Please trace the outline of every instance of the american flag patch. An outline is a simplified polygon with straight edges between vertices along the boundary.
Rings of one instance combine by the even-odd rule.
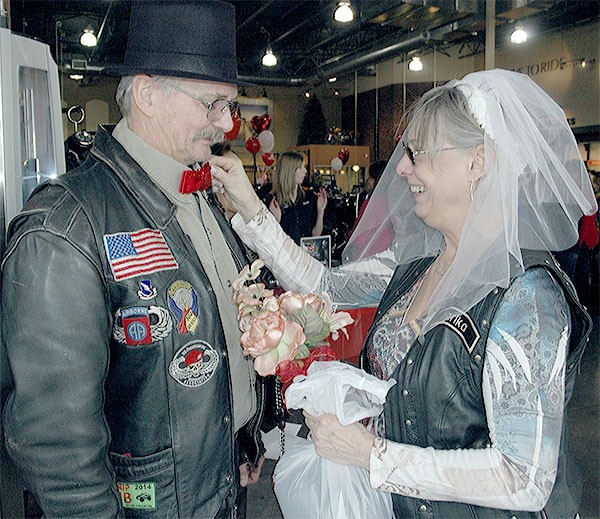
[[[104,235],[104,242],[110,266],[116,281],[122,280],[159,271],[177,269],[178,265],[163,236],[161,231],[147,228],[135,232]]]

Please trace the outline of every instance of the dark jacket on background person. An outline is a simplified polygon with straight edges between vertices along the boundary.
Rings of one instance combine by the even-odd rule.
[[[312,237],[312,230],[315,225],[317,218],[317,198],[312,190],[306,192],[292,205],[281,208],[282,212],[280,225],[289,237],[290,236],[298,246],[302,237]]]
[[[464,316],[460,315],[452,326],[439,325],[426,334],[423,341],[416,341],[390,377],[400,382],[390,389],[385,402],[385,418],[386,438],[396,442],[438,449],[485,448],[490,442],[482,391],[482,380],[487,340],[491,325],[506,289],[497,288]],[[576,485],[570,486],[580,478],[569,439],[566,405],[572,394],[577,369],[591,330],[591,319],[579,302],[569,278],[558,266],[550,254],[544,252],[524,251],[525,268],[541,267],[546,269],[560,285],[568,302],[571,318],[571,330],[565,377],[565,410],[556,482],[545,508],[539,512],[500,510],[467,504],[426,500],[392,493],[395,516],[399,518],[466,518],[470,519],[574,517],[578,510],[581,489]],[[434,258],[426,258],[410,264],[398,267],[380,303],[372,330],[390,307],[425,273]],[[368,361],[363,347],[363,364],[367,367]]]
[[[125,517],[121,501],[133,500],[136,508],[125,511],[127,516],[141,517],[147,512],[158,517],[207,518],[233,509],[239,480],[239,445],[254,462],[262,452],[258,428],[263,409],[262,383],[257,382],[258,413],[236,436],[233,428],[231,387],[227,351],[215,296],[191,242],[179,226],[172,203],[110,134],[112,129],[100,128],[89,156],[82,166],[38,188],[10,227],[7,250],[3,264],[2,300],[19,301],[20,305],[2,306],[2,337],[20,384],[9,396],[4,411],[6,446],[26,484],[49,516],[80,517]],[[107,250],[124,248],[138,231],[152,230],[165,255],[163,266],[133,277],[116,279],[114,259]],[[237,266],[241,269],[249,260],[217,207],[212,207]],[[35,258],[29,284],[10,283],[25,258]],[[182,317],[174,295],[177,288],[186,291],[193,302]],[[30,398],[40,384],[46,384],[44,400]],[[72,430],[69,444],[64,443],[65,430]],[[69,307],[69,313],[52,309]]]

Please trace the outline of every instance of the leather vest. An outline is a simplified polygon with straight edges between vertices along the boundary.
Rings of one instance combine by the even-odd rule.
[[[36,468],[32,469],[18,449],[10,450],[29,487],[43,502],[47,515],[81,516],[112,517],[117,514],[136,517],[149,513],[143,495],[137,508],[120,509],[116,484],[152,487],[155,492],[156,513],[162,517],[215,517],[226,503],[232,508],[239,472],[236,446],[245,438],[248,455],[256,461],[262,447],[258,428],[263,408],[262,384],[257,383],[258,415],[234,436],[228,355],[215,295],[194,249],[175,218],[175,207],[104,128],[100,128],[88,160],[79,168],[38,188],[19,217],[12,221],[7,256],[18,253],[18,240],[31,233],[46,237],[37,241],[41,256],[51,260],[64,243],[70,244],[73,278],[55,281],[72,285],[68,299],[57,296],[65,291],[41,290],[37,306],[29,309],[31,337],[41,337],[45,318],[35,310],[56,307],[76,308],[85,319],[70,325],[81,333],[69,332],[70,327],[55,325],[53,337],[55,357],[46,357],[39,362],[58,365],[68,358],[84,359],[85,370],[72,369],[62,385],[48,389],[47,399],[34,402],[10,397],[5,412],[7,437],[17,438],[10,444],[29,443],[29,433],[18,429],[18,417],[30,416],[48,430],[59,430],[62,411],[82,400],[96,407],[72,425],[82,432],[72,440],[71,449],[88,462],[80,465],[74,456],[56,463],[57,450],[48,444],[35,450]],[[164,247],[173,256],[167,269],[156,268],[142,275],[119,278],[112,272],[116,264],[109,259],[107,236],[132,236],[142,228],[160,232]],[[243,248],[216,207],[212,207],[239,270],[249,261]],[[3,312],[3,330],[8,338],[17,335],[20,320]],[[77,501],[68,485],[59,493],[53,481],[81,480]],[[84,399],[72,389],[66,402],[58,389],[69,386],[88,389]],[[130,345],[144,334],[143,343]],[[18,356],[20,350],[14,346],[12,356]]]
[[[459,315],[432,329],[422,338],[414,343],[392,376],[398,383],[389,391],[385,407],[386,437],[396,442],[439,449],[454,449],[485,448],[490,442],[482,393],[482,379],[487,340],[491,324],[506,290],[498,287],[465,315]],[[500,510],[460,503],[439,502],[393,494],[394,511],[397,518],[478,518],[573,517],[577,513],[581,490],[578,471],[569,440],[569,429],[565,412],[561,440],[557,478],[551,495],[544,509],[539,512]],[[591,330],[592,321],[579,302],[571,282],[549,253],[537,251],[522,251],[526,269],[541,266],[548,270],[564,291],[571,313],[571,333],[565,378],[565,408],[573,390],[575,374]],[[434,258],[427,258],[398,267],[382,299],[367,341],[372,341],[371,335],[378,322],[395,302],[425,273]],[[363,363],[368,371],[367,357],[363,348]]]

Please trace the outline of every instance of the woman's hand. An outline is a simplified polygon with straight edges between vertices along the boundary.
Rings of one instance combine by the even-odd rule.
[[[316,453],[320,456],[340,464],[355,465],[369,469],[370,461],[370,454],[375,436],[358,422],[345,426],[341,425],[337,418],[331,414],[326,414],[319,416],[313,416],[303,411],[307,425],[310,429]]]
[[[277,221],[277,222],[281,222],[282,212],[281,208],[274,196],[269,204],[269,208],[270,212],[274,215]]]
[[[243,219],[247,223],[258,213],[263,205],[257,196],[250,182],[240,159],[232,152],[227,152],[222,156],[211,156],[209,160],[212,167],[211,172],[212,176],[223,185],[223,191],[220,198],[223,204],[226,209],[239,212]]]
[[[317,197],[317,211],[321,214],[323,214],[327,205],[328,197],[327,190],[326,192],[325,188],[321,187],[316,195]]]

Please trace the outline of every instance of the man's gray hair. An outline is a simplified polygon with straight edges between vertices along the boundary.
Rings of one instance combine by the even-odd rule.
[[[131,111],[131,92],[134,75],[130,76],[123,76],[118,85],[115,98],[120,111],[123,117],[127,118]],[[166,86],[170,83],[176,80],[176,78],[165,77],[161,76],[153,76],[156,81],[163,86]]]

